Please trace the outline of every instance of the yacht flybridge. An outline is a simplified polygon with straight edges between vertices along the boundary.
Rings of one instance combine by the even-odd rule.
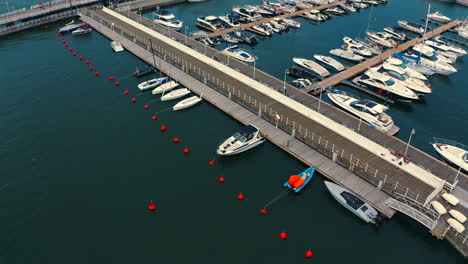
[[[390,130],[394,126],[392,118],[384,113],[389,108],[369,100],[361,100],[351,97],[343,92],[341,93],[337,92],[331,92],[327,93],[330,100],[340,107],[354,115],[355,115],[384,133]]]
[[[419,99],[418,95],[415,94],[412,90],[407,88],[391,79],[389,76],[385,75],[374,70],[371,69],[366,71],[363,75],[352,80],[357,84],[365,86],[376,90],[380,93],[388,95],[396,100],[405,101],[410,101]]]
[[[215,31],[221,30],[225,28],[223,25],[222,21],[217,17],[215,16],[205,16],[201,17],[198,17],[197,20],[199,23],[197,24],[198,26],[214,32]]]
[[[221,144],[217,147],[217,154],[222,156],[233,155],[241,153],[257,146],[266,141],[258,128],[252,125],[249,125],[242,128],[232,136],[227,139]]]
[[[384,64],[371,69],[375,70],[388,76],[396,82],[413,91],[418,94],[428,94],[432,92],[430,85],[426,85],[423,81],[415,78],[410,77],[403,69],[397,66],[392,65],[388,64]]]

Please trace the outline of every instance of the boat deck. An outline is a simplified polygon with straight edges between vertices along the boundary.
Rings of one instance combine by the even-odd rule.
[[[301,15],[312,10],[322,10],[330,8],[346,2],[347,1],[343,0],[341,1],[340,1],[329,4],[318,6],[311,8],[301,10],[291,13],[287,13],[277,16],[265,18],[263,18],[257,21],[251,23],[245,24],[241,24],[240,26],[234,27],[208,34],[208,37],[216,37],[221,36],[234,31],[241,30],[247,30],[254,26],[261,24],[266,23],[273,20],[277,18],[281,18],[296,17]]]
[[[454,27],[461,21],[456,20],[451,22],[437,28],[427,33],[422,37],[412,39],[394,48],[388,50],[382,53],[356,65],[345,70],[330,77],[325,79],[318,83],[322,90],[323,91],[355,76],[363,72],[372,67],[381,63],[390,57],[397,52],[403,52],[413,46],[417,44],[422,42],[424,38],[428,39],[441,34]],[[306,91],[310,91],[316,88],[314,87],[305,87]]]

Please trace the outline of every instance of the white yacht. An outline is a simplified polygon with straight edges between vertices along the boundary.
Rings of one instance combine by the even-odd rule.
[[[370,68],[387,75],[390,77],[396,82],[410,89],[419,94],[427,94],[432,93],[430,86],[425,84],[422,80],[410,77],[403,69],[397,66],[392,65],[388,64],[384,64],[374,68]]]
[[[346,13],[344,10],[336,6],[334,7],[332,7],[325,10],[326,12],[331,14],[340,16]]]
[[[328,70],[314,61],[301,58],[293,58],[293,62],[310,71],[322,77],[325,77],[329,75],[330,73]]]
[[[403,61],[399,59],[395,58],[390,58],[386,60],[383,65],[389,65],[396,66],[401,69],[405,71],[405,73],[409,76],[413,78],[416,78],[424,81],[428,80],[426,76],[423,74],[411,68],[407,67]]]
[[[385,26],[384,31],[391,35],[394,39],[403,41],[406,40],[407,37],[405,33],[398,31],[390,27],[386,27]]]
[[[237,27],[241,25],[239,21],[238,22],[237,17],[232,14],[226,14],[228,15],[218,17],[226,26],[231,27]]]
[[[395,100],[408,101],[420,99],[412,90],[407,88],[391,79],[389,76],[385,75],[374,70],[367,70],[363,75],[354,79],[353,81],[358,84],[377,90],[381,93],[387,94],[388,96],[393,97]]]
[[[331,57],[327,56],[319,55],[315,54],[317,55],[313,55],[313,56],[316,60],[320,62],[337,71],[341,71],[345,69],[345,67],[339,62]]]
[[[331,101],[347,111],[357,116],[377,129],[385,133],[391,129],[393,125],[393,121],[391,117],[384,113],[389,108],[369,100],[359,100],[348,95],[344,93],[338,93],[328,92],[327,94]]]
[[[260,35],[266,36],[270,36],[272,34],[271,30],[265,25],[263,24],[259,24],[254,26],[251,28],[255,31],[254,32]]]
[[[227,139],[217,147],[217,154],[222,156],[233,155],[241,153],[259,145],[265,141],[265,139],[258,128],[252,125],[244,126],[239,132],[237,132],[232,136]]]
[[[441,51],[436,52],[433,48],[429,46],[424,43],[420,43],[413,46],[412,49],[413,50],[422,55],[429,58],[433,57],[437,62],[441,62],[449,64],[453,63],[456,61],[457,57],[454,53]],[[410,51],[409,53],[415,53]]]
[[[340,8],[341,8],[346,11],[351,12],[356,12],[357,10],[353,5],[346,3],[341,3],[343,4],[339,4]]]
[[[452,20],[448,17],[443,15],[438,11],[435,12],[430,14],[429,13],[427,17],[431,20],[439,22],[444,23],[451,21]]]
[[[279,33],[281,30],[278,28],[277,28],[269,22],[267,22],[263,24],[271,31],[269,32]]]
[[[190,94],[190,90],[186,88],[181,88],[179,89],[173,90],[168,93],[164,94],[161,98],[161,101],[167,101],[177,99],[185,96],[186,95]]]
[[[301,23],[298,22],[294,20],[286,18],[281,18],[280,20],[284,21],[289,27],[299,28],[301,27]]]
[[[330,50],[330,54],[343,58],[348,60],[360,62],[360,61],[364,60],[364,57],[361,56],[353,53],[352,51],[340,49],[332,49],[334,50]]]
[[[421,26],[415,23],[401,20],[400,20],[396,22],[398,23],[398,25],[402,28],[409,31],[422,35],[424,32],[424,28]]]
[[[245,18],[246,20],[251,22],[256,21],[262,19],[262,17],[261,15],[257,13],[255,8],[236,7],[235,6],[232,10],[240,16]]]
[[[378,212],[371,206],[352,193],[346,189],[334,183],[328,181],[324,181],[327,188],[331,194],[339,203],[352,212],[360,218],[367,223],[375,224],[378,216]]]
[[[372,56],[372,52],[367,48],[365,47],[360,43],[356,41],[349,37],[344,36],[343,40],[345,43],[344,48],[354,53],[364,56]]]
[[[120,52],[125,50],[121,43],[117,41],[111,41],[110,45],[111,47],[114,51],[115,52]]]
[[[298,78],[300,79],[293,80],[291,84],[300,89],[310,86],[313,84],[311,80],[310,79],[302,78]]]
[[[456,33],[457,32],[459,36],[465,39],[468,39],[468,22],[466,21],[465,21],[455,28]]]
[[[164,83],[155,88],[152,92],[153,95],[158,94],[164,93],[165,92],[171,90],[179,85],[178,83],[172,80]]]
[[[225,28],[222,23],[222,22],[218,17],[214,16],[201,16],[203,17],[198,17],[197,20],[199,22],[197,25],[210,31],[216,31],[221,30]]]
[[[425,43],[426,44],[430,46],[438,49],[442,51],[450,52],[454,53],[458,57],[466,55],[466,51],[460,47],[450,46],[438,41],[426,40]]]
[[[387,38],[389,36],[379,32],[366,32],[367,35],[370,40],[376,43],[389,48],[393,48],[396,44],[396,43],[394,40]]]
[[[174,15],[168,10],[157,9],[153,14],[154,16],[154,22],[170,28],[179,32],[183,25],[183,22],[179,20],[176,20]]]
[[[197,104],[202,101],[202,98],[197,96],[193,96],[179,102],[173,106],[173,110],[176,111],[188,108]]]
[[[274,12],[264,8],[260,6],[245,5],[244,8],[254,10],[259,14],[262,16],[268,16],[266,17],[274,16],[275,14]]]
[[[145,81],[139,84],[138,87],[139,89],[143,91],[146,90],[151,89],[164,83],[168,81],[168,77],[162,77],[160,78],[153,79],[146,81]]]
[[[441,58],[436,56],[428,57],[420,57],[413,55],[408,55],[407,54],[406,59],[411,60],[414,62],[416,62],[422,66],[427,68],[436,73],[442,74],[445,75],[449,75],[454,73],[458,71],[457,70],[456,68],[449,64],[439,60]]]
[[[224,53],[239,60],[246,62],[253,62],[255,59],[256,58],[252,55],[240,49],[239,46],[235,45],[228,47],[222,51]]]
[[[352,2],[354,7],[362,9],[366,8],[370,5],[368,5],[360,1],[354,1]]]
[[[327,20],[327,16],[321,13],[317,10],[316,11],[315,9],[308,12],[303,13],[302,16],[305,18],[315,21],[320,22],[325,21]]]
[[[462,144],[446,139],[434,138],[432,145],[437,152],[446,160],[457,168],[462,168],[466,172],[468,172],[468,147]]]

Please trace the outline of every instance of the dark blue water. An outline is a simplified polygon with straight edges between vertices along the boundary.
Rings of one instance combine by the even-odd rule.
[[[113,53],[106,38],[95,32],[87,36],[73,37],[67,34],[66,39],[79,56],[84,56],[101,75],[97,78],[82,61],[72,56],[51,31],[61,26],[63,22],[51,25],[49,31],[39,28],[0,39],[0,98],[0,122],[1,128],[0,161],[0,263],[304,263],[304,251],[311,249],[314,253],[313,262],[322,263],[463,263],[463,258],[445,241],[437,240],[421,225],[405,216],[397,215],[378,228],[367,225],[338,204],[324,188],[322,176],[317,175],[301,194],[288,196],[270,206],[268,215],[260,215],[259,210],[282,190],[281,186],[288,176],[305,169],[304,165],[269,143],[236,157],[217,160],[214,150],[217,144],[240,127],[238,123],[205,102],[187,111],[175,112],[168,110],[175,102],[163,103],[150,95],[140,95],[136,87],[140,80],[128,76],[142,62],[127,52]],[[466,126],[460,125],[464,121],[466,100],[462,66],[459,72],[449,77],[432,80],[435,92],[426,98],[426,103],[392,108],[392,115],[404,131],[416,125],[417,134],[413,142],[423,149],[432,135],[440,135],[459,140],[466,134]],[[291,56],[306,56],[325,51],[339,45],[343,33],[354,37],[369,22],[368,10],[333,20],[318,26],[303,21],[303,28],[261,42],[252,51],[260,57],[257,66],[278,76],[289,65]],[[197,15],[222,14],[239,1],[210,1],[200,4],[173,6],[173,10],[189,24]],[[394,1],[386,6],[373,9],[381,26],[401,17],[416,18],[423,15],[425,1],[415,2],[403,13],[403,1]],[[157,213],[151,213],[146,209],[150,200],[156,201]],[[121,87],[116,87],[108,79],[109,75],[120,79]],[[442,11],[450,16],[456,16],[448,11],[458,9],[443,5]],[[281,231],[289,232],[285,242],[278,238]],[[241,202],[235,198],[241,192],[247,198]],[[219,176],[227,178],[223,185],[216,180]],[[169,127],[165,133],[159,130],[161,124]],[[216,160],[216,166],[208,166],[209,160]],[[192,151],[187,155],[181,151],[186,147]],[[171,142],[174,137],[181,138],[178,144]],[[151,116],[157,112],[159,120],[152,120]],[[134,97],[139,100],[134,104],[129,100]],[[143,109],[145,104],[151,105],[149,110]]]

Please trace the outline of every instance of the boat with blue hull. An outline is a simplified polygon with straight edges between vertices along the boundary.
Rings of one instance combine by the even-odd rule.
[[[135,72],[134,73],[135,76],[138,77],[145,76],[143,75],[149,74],[155,72],[155,67],[151,66],[145,66],[147,67],[140,68],[136,68]]]
[[[296,193],[302,190],[311,180],[313,176],[315,171],[315,167],[311,167],[297,175],[291,175],[289,179],[285,182],[283,186],[291,189],[295,191]]]

